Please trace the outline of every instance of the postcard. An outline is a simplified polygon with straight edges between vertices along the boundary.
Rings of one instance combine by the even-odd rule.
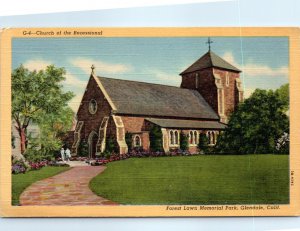
[[[183,217],[218,216],[296,216],[300,214],[300,158],[298,154],[300,145],[300,122],[297,116],[300,107],[299,82],[300,64],[300,28],[158,28],[27,28],[3,29],[0,34],[1,49],[0,58],[1,104],[0,207],[1,215],[7,217]]]

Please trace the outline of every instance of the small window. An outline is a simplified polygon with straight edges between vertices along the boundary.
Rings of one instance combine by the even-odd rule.
[[[175,145],[176,147],[179,143],[179,132],[176,130],[171,130],[169,133],[170,146],[171,145]]]
[[[194,135],[193,131],[190,131],[189,139],[189,143],[192,144],[193,144],[194,136]]]
[[[134,138],[134,147],[140,147],[141,145],[141,137],[138,135],[137,134]]]
[[[195,88],[198,89],[199,87],[199,75],[200,74],[196,73],[195,78]]]
[[[198,135],[197,131],[194,131],[194,144],[198,144]]]
[[[173,132],[175,133],[175,144],[179,144],[179,135],[178,131]]]
[[[199,144],[198,143],[198,132],[196,131],[190,131],[189,136],[190,139],[189,140],[190,142],[189,143],[193,145]]]
[[[95,114],[97,110],[97,104],[96,100],[92,99],[89,103],[89,111],[91,114]]]
[[[212,131],[208,131],[210,132],[207,132],[208,142],[210,145],[215,145],[217,141],[217,132]]]
[[[170,131],[170,144],[172,145],[176,144],[174,142],[174,132],[172,131]]]

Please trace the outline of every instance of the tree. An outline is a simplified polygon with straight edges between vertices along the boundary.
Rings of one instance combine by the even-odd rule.
[[[285,105],[284,109],[287,110],[289,109],[289,84],[285,84],[283,85],[274,92],[278,94],[280,99]]]
[[[132,134],[128,132],[126,132],[125,135],[125,141],[128,147],[128,151],[130,151],[132,148],[132,141],[133,143],[132,138]]]
[[[21,65],[13,71],[12,76],[12,117],[16,124],[16,128],[19,134],[20,138],[21,153],[23,154],[26,150],[27,136],[27,128],[32,121],[38,120],[40,115],[44,114],[56,116],[60,109],[66,106],[68,101],[73,97],[73,93],[69,92],[64,93],[61,83],[65,78],[65,72],[64,68],[57,68],[52,65],[48,66],[45,70],[35,71],[30,71]]]
[[[230,152],[238,154],[257,153],[276,153],[276,143],[281,136],[285,133],[289,133],[289,120],[286,114],[286,110],[288,107],[288,102],[285,97],[281,98],[279,91],[266,90],[256,89],[254,93],[251,96],[238,106],[237,110],[233,112],[230,117],[227,129],[223,133],[220,138],[220,141],[217,149],[224,153],[228,153]]]
[[[150,149],[153,151],[162,151],[163,147],[162,142],[162,133],[161,128],[155,125],[153,125],[150,130],[149,137],[150,135]]]
[[[200,132],[198,147],[200,151],[201,152],[205,153],[208,149],[208,147],[209,141],[207,136],[205,135],[207,134],[201,133]]]
[[[186,135],[182,132],[180,132],[180,149],[184,151],[186,151],[188,149],[189,145],[189,140],[188,135]]]
[[[65,136],[66,132],[70,130],[72,126],[73,121],[74,113],[68,106],[64,106],[54,113],[48,114],[42,111],[39,112],[34,122],[39,128],[39,133],[38,137],[31,138],[29,133],[27,135],[28,143],[29,145],[24,154],[27,159],[30,155],[38,155],[46,159],[54,156],[55,152],[60,149],[63,145],[63,141],[62,140]]]

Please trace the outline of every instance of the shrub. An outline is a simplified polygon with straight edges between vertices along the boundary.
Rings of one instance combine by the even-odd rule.
[[[126,132],[125,137],[125,141],[128,147],[128,150],[129,152],[132,148],[132,134],[128,132]]]
[[[180,148],[182,151],[186,151],[188,149],[189,145],[189,140],[188,135],[186,135],[182,132],[180,132]]]
[[[14,160],[12,163],[12,174],[15,174],[24,173],[28,170],[30,169],[29,165],[27,164],[22,160]]]
[[[200,149],[200,153],[205,153],[207,152],[209,147],[208,144],[208,137],[205,135],[207,134],[201,133],[200,134],[198,148]]]
[[[153,151],[161,151],[163,150],[162,139],[162,132],[160,127],[156,126],[152,126],[150,130],[149,137],[150,135],[150,149]]]
[[[106,145],[105,152],[110,153],[114,152],[116,151],[116,147],[115,142],[112,136],[108,136],[106,143]]]
[[[78,149],[78,156],[83,157],[87,157],[89,153],[88,146],[88,144],[85,139],[82,139],[79,144]]]
[[[35,163],[36,162],[40,162],[45,160],[49,160],[49,161],[54,158],[55,154],[54,152],[45,154],[41,152],[41,151],[34,148],[28,148],[25,153],[24,155],[27,161]]]

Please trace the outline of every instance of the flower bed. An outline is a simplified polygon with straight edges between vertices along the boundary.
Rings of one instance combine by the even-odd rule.
[[[17,161],[13,161],[12,168],[11,170],[12,174],[16,174],[25,173],[28,171],[38,170],[46,166],[60,166],[69,167],[69,165],[65,163],[61,162],[44,160],[43,161],[33,162],[28,162],[28,163],[21,160]]]
[[[87,159],[88,163],[93,166],[97,166],[104,165],[110,162],[128,159],[129,158],[139,158],[154,157],[173,156],[187,156],[191,155],[191,153],[187,151],[183,151],[179,149],[173,150],[172,150],[168,153],[156,151],[158,152],[153,152],[145,151],[140,149],[136,149],[129,152],[130,153],[119,155],[121,154],[114,154],[114,153],[105,157],[98,157],[94,159]]]

